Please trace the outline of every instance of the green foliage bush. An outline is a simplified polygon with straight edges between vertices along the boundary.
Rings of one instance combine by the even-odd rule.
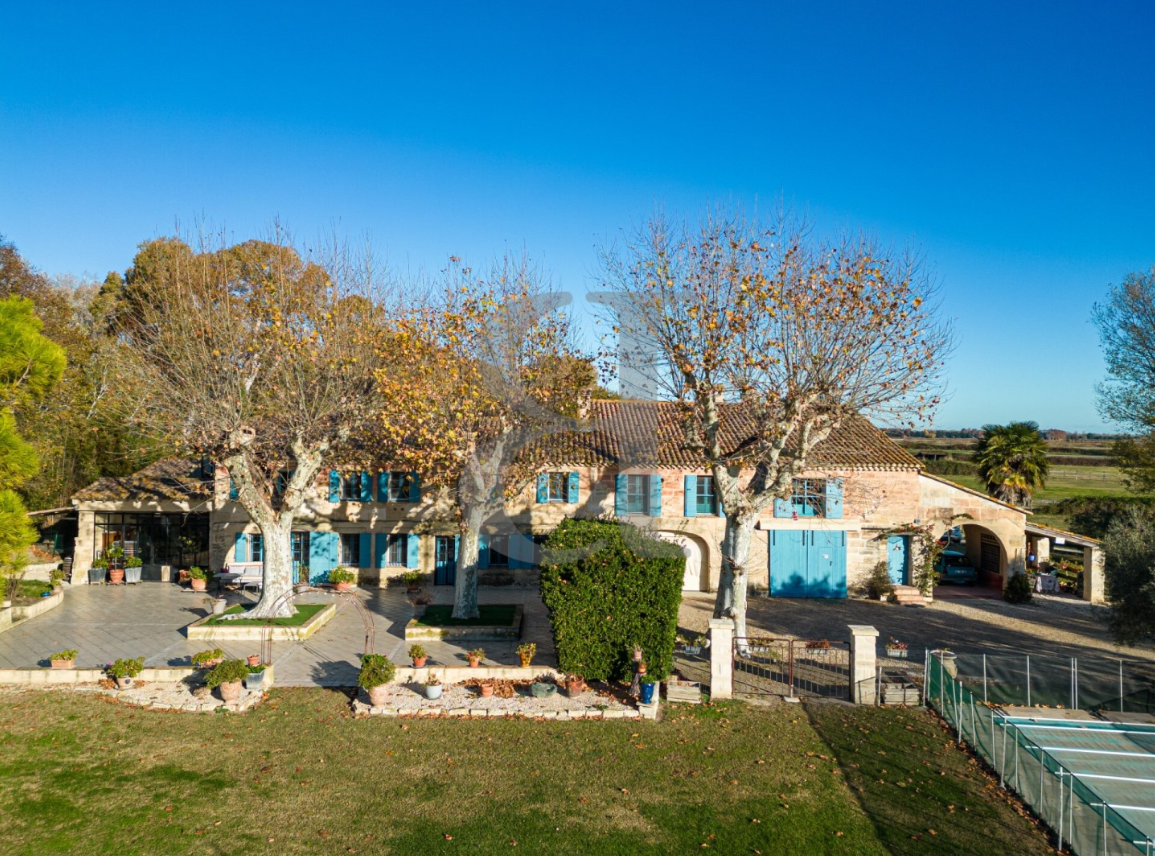
[[[563,521],[545,542],[541,567],[541,593],[549,612],[560,670],[597,680],[632,677],[632,649],[641,647],[651,675],[662,680],[669,675],[672,665],[685,558],[675,545],[651,537],[635,526],[609,521],[568,519]]]
[[[243,681],[249,673],[249,667],[246,661],[238,659],[226,659],[209,671],[205,679],[206,685],[211,689],[215,689],[222,684]]]
[[[1155,510],[1155,498],[1124,495],[1119,496],[1071,497],[1051,504],[1046,507],[1046,513],[1066,517],[1069,521],[1069,528],[1076,533],[1103,540],[1114,521],[1126,518],[1132,509]]]
[[[343,583],[347,584],[355,582],[356,576],[351,570],[343,567],[338,567],[331,570],[328,575],[328,582],[335,585]]]
[[[1135,509],[1122,516],[1112,525],[1103,541],[1106,596],[1111,608],[1109,627],[1116,640],[1122,644],[1132,645],[1155,636],[1155,513],[1148,509]]]
[[[1006,601],[1015,604],[1023,604],[1030,603],[1033,597],[1030,579],[1028,575],[1021,573],[1012,577],[1005,587],[1003,596]]]
[[[125,678],[123,677],[135,678],[143,670],[144,664],[144,658],[139,658],[131,659],[123,658],[117,660],[107,667],[107,671],[110,676],[114,678]]]
[[[358,678],[358,685],[365,689],[370,689],[390,683],[395,677],[396,667],[386,656],[378,654],[364,654],[361,659],[361,667]]]
[[[873,567],[865,585],[866,592],[869,597],[877,599],[885,599],[894,594],[894,585],[889,576],[887,562],[878,562]]]

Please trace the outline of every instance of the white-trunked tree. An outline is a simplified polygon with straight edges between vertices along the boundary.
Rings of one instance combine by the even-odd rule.
[[[183,453],[204,456],[227,469],[234,495],[263,534],[263,591],[252,617],[279,617],[294,612],[288,594],[294,585],[290,529],[313,497],[319,472],[339,464],[369,464],[357,434],[383,408],[375,376],[385,350],[379,342],[387,334],[385,296],[368,252],[356,259],[336,243],[322,262],[305,259],[277,232],[272,240],[194,249],[175,237],[143,243],[117,299],[115,314],[120,350],[120,398],[130,406],[130,416],[143,430],[162,437]]]
[[[744,637],[751,542],[758,517],[777,500],[790,498],[795,477],[807,468],[815,449],[850,415],[859,414],[908,422],[926,417],[938,402],[942,366],[951,344],[950,325],[937,317],[932,286],[913,255],[894,256],[861,235],[822,242],[785,214],[766,224],[736,211],[718,211],[705,215],[697,225],[676,224],[657,214],[619,245],[602,252],[604,284],[612,297],[619,337],[629,337],[651,369],[649,381],[665,396],[681,402],[686,445],[701,455],[703,466],[712,472],[716,493],[726,519],[715,616],[735,619],[737,637]],[[739,437],[726,426],[742,424]]]

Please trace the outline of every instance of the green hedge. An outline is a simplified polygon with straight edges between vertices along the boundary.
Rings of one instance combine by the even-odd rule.
[[[650,674],[661,680],[670,675],[686,557],[674,544],[654,538],[634,526],[608,521],[565,519],[545,542],[541,566],[541,592],[550,617],[559,666],[563,671],[596,680],[625,679],[632,677],[632,648],[641,646]]]

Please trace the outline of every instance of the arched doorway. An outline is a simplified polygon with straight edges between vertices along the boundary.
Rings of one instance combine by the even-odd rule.
[[[663,532],[654,533],[657,537],[675,544],[681,549],[686,558],[685,568],[682,587],[683,591],[702,591],[702,583],[703,552],[699,544],[692,538],[683,534]]]

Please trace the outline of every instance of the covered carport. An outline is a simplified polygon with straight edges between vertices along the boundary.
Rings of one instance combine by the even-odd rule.
[[[1027,523],[1025,527],[1025,533],[1028,558],[1035,557],[1030,563],[1036,568],[1042,568],[1050,564],[1054,546],[1062,546],[1081,548],[1083,555],[1083,599],[1089,602],[1101,603],[1105,601],[1104,554],[1099,540],[1056,528]]]

